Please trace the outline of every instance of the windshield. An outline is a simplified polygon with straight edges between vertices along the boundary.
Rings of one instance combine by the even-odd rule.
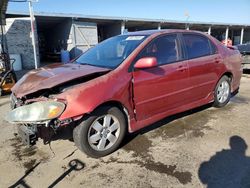
[[[113,69],[120,65],[133,51],[135,48],[145,40],[146,36],[139,36],[119,35],[121,36],[116,36],[106,40],[97,45],[86,52],[77,59],[76,58],[76,63],[81,64],[85,64],[95,66],[108,68]]]

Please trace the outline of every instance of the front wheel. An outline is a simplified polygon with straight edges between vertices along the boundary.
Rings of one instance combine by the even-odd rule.
[[[214,106],[217,107],[222,107],[226,105],[229,101],[231,96],[231,82],[229,77],[225,76],[223,76],[219,81],[216,86],[214,93]]]
[[[94,112],[88,117],[87,117],[74,129],[73,134],[74,141],[77,147],[82,151],[88,155],[95,158],[102,157],[107,155],[113,152],[118,148],[122,141],[125,135],[126,131],[126,121],[124,116],[122,112],[116,107],[101,107]]]

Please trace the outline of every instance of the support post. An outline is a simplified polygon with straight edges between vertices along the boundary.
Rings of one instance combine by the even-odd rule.
[[[243,44],[244,32],[244,28],[242,27],[241,31],[240,44]]]
[[[225,44],[227,47],[228,39],[229,27],[226,28],[225,40]]]
[[[123,34],[125,30],[125,21],[122,21],[121,26],[121,34]]]
[[[211,35],[211,26],[209,26],[208,30],[208,34]]]
[[[6,33],[5,26],[3,25],[1,25],[1,44],[2,52],[4,52],[8,53],[8,48],[7,44]]]
[[[39,68],[38,67],[37,54],[37,52],[35,40],[35,32],[34,30],[35,20],[34,16],[33,11],[32,1],[29,1],[29,8],[31,23],[31,33],[32,41],[34,56],[35,65],[35,69]]]
[[[161,23],[158,23],[158,30],[161,30]]]

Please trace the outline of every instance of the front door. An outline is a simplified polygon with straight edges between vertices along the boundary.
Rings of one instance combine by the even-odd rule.
[[[156,57],[159,66],[146,69],[134,70],[133,73],[133,80],[134,100],[136,112],[136,119],[140,121],[140,120],[144,120],[160,113],[169,111],[179,107],[188,103],[189,84],[188,79],[188,68],[187,61],[182,60],[182,51],[180,48],[180,44],[177,35],[168,35],[162,36],[153,40],[139,55],[137,59],[144,57]]]

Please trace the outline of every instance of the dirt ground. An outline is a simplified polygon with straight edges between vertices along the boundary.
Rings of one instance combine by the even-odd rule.
[[[231,101],[226,107],[218,109],[214,108],[209,105],[170,117],[154,124],[148,128],[126,137],[125,141],[120,149],[114,153],[106,157],[99,159],[93,159],[88,157],[76,149],[73,141],[68,140],[71,136],[70,131],[67,129],[62,131],[50,145],[43,145],[41,139],[37,145],[31,148],[26,148],[14,134],[16,130],[15,126],[8,124],[3,120],[6,113],[10,109],[9,96],[2,97],[0,100],[0,187],[114,187],[204,187],[250,187],[250,150],[247,145],[250,145],[250,75],[244,75],[241,82],[240,93],[231,99]]]

